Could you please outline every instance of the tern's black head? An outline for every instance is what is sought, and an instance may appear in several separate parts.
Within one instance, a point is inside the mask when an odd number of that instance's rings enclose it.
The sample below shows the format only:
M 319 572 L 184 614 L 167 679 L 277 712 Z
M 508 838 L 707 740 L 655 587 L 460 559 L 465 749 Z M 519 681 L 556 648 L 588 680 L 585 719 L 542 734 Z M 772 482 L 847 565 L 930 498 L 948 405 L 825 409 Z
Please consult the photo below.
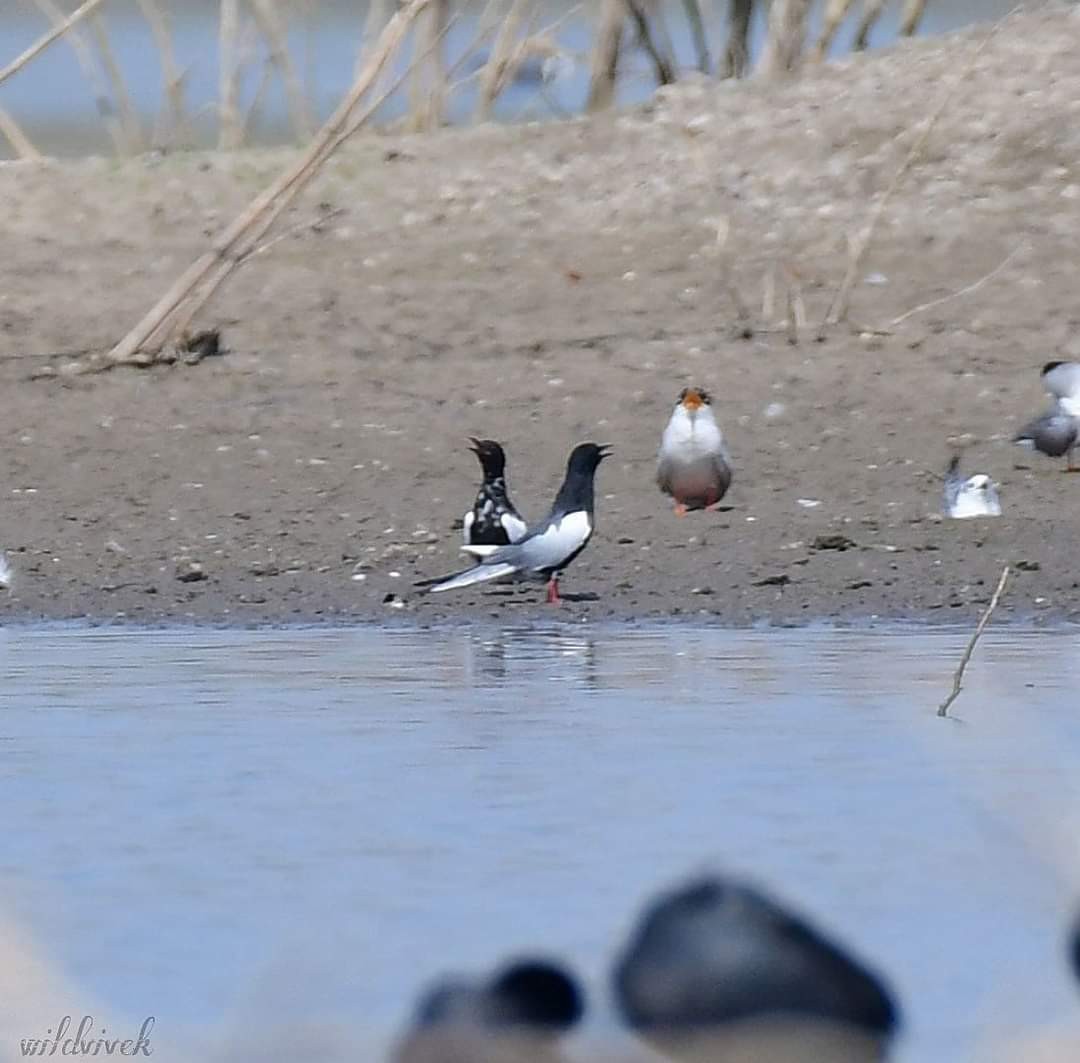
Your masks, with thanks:
M 612 448 L 607 444 L 600 445 L 590 442 L 586 442 L 576 446 L 570 455 L 567 465 L 567 476 L 574 474 L 592 475 L 603 459 L 610 454 Z
M 1060 360 L 1046 362 L 1041 371 L 1041 376 L 1045 376 L 1057 368 L 1065 364 L 1066 363 Z
M 471 438 L 472 447 L 469 447 L 477 456 L 482 466 L 486 480 L 498 479 L 504 476 L 505 466 L 505 454 L 501 444 L 493 440 Z
M 584 1010 L 583 994 L 573 977 L 559 966 L 543 960 L 523 960 L 507 966 L 495 976 L 489 988 L 493 1021 L 500 1025 L 512 1025 L 553 1032 L 569 1029 L 579 1020 Z

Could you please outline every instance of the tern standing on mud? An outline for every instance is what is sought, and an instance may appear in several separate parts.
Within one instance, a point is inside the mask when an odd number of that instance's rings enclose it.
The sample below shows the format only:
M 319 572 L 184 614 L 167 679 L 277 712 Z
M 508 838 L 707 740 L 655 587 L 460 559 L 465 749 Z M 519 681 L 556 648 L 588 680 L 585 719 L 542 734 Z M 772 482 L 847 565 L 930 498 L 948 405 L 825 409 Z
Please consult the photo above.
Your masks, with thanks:
M 675 515 L 682 516 L 690 510 L 711 508 L 722 499 L 732 480 L 731 462 L 723 436 L 710 406 L 711 398 L 703 388 L 687 387 L 682 390 L 668 424 L 664 431 L 658 455 L 657 481 L 660 489 L 675 499 Z
M 497 441 L 472 438 L 472 450 L 477 456 L 483 470 L 483 480 L 471 510 L 463 516 L 464 545 L 492 545 L 499 546 L 517 542 L 527 534 L 527 527 L 509 498 L 505 478 L 505 452 Z
M 596 469 L 611 448 L 590 442 L 577 445 L 569 456 L 565 478 L 547 518 L 517 543 L 505 546 L 466 545 L 461 549 L 482 561 L 475 567 L 449 576 L 417 583 L 432 593 L 457 589 L 490 581 L 510 579 L 547 582 L 547 603 L 559 603 L 558 576 L 583 550 L 592 536 L 594 525 L 594 480 Z
M 1054 361 L 1046 364 L 1042 369 L 1041 376 L 1045 389 L 1056 400 L 1051 410 L 1025 425 L 1013 439 L 1014 443 L 1027 446 L 1051 457 L 1067 456 L 1067 472 L 1080 472 L 1073 462 L 1073 451 L 1080 443 L 1080 363 Z

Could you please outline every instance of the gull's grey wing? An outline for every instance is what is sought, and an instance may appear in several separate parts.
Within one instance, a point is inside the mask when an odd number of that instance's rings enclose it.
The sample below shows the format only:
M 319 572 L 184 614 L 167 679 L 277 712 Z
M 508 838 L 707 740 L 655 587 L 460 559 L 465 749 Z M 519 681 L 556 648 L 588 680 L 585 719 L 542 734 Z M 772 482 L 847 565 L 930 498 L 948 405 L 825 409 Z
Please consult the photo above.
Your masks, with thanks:
M 1014 437 L 1014 442 L 1029 443 L 1042 453 L 1052 457 L 1061 457 L 1076 446 L 1080 432 L 1080 420 L 1056 409 L 1039 417 L 1025 425 Z

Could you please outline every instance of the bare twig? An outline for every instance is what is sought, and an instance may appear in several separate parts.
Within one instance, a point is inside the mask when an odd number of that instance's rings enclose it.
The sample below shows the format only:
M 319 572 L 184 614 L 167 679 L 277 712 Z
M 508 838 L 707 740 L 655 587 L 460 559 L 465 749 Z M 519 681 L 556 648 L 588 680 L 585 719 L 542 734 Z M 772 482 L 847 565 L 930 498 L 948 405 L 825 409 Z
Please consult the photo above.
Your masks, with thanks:
M 823 61 L 826 57 L 840 26 L 848 14 L 855 0 L 827 0 L 822 17 L 822 27 L 819 37 L 812 54 L 816 60 Z
M 169 22 L 166 14 L 161 11 L 156 0 L 137 0 L 138 5 L 151 30 L 160 56 L 164 98 L 163 110 L 168 116 L 164 121 L 159 113 L 153 141 L 159 146 L 174 145 L 187 140 L 188 126 L 184 93 L 186 74 L 178 65 L 173 48 Z
M 769 323 L 774 320 L 776 311 L 777 265 L 774 259 L 764 274 L 762 282 L 762 308 L 761 315 L 764 322 Z
M 83 4 L 25 50 L 4 68 L 0 69 L 0 83 L 4 82 L 57 40 L 81 20 L 94 11 L 105 0 L 86 0 Z
M 287 26 L 280 16 L 276 4 L 271 0 L 251 0 L 253 13 L 266 43 L 271 61 L 278 72 L 284 88 L 291 123 L 298 139 L 303 140 L 310 136 L 311 126 L 302 81 L 294 65 L 288 45 Z
M 9 141 L 18 158 L 29 159 L 41 159 L 41 154 L 15 120 L 6 109 L 0 108 L 0 133 Z
M 851 293 L 874 234 L 885 209 L 910 169 L 921 155 L 937 123 L 970 73 L 979 57 L 995 38 L 1010 16 L 1006 17 L 993 26 L 977 47 L 973 51 L 964 67 L 953 81 L 947 85 L 937 106 L 930 116 L 923 129 L 912 145 L 889 185 L 875 203 L 865 226 L 859 235 L 851 240 L 848 267 L 842 282 L 830 303 L 821 327 L 822 335 L 827 325 L 834 325 L 844 320 L 848 312 Z
M 86 42 L 77 28 L 73 29 L 70 21 L 51 0 L 25 0 L 33 3 L 52 23 L 55 29 L 65 33 L 67 42 L 72 48 L 95 97 L 95 103 L 117 152 L 122 155 L 127 149 L 127 140 L 123 127 L 116 117 L 109 97 L 108 86 L 103 82 L 100 71 Z
M 924 13 L 927 0 L 907 0 L 901 16 L 900 25 L 900 33 L 905 36 L 912 36 L 916 31 Z
M 768 17 L 768 34 L 758 68 L 767 76 L 778 77 L 794 72 L 801 62 L 806 38 L 806 28 L 811 0 L 771 0 Z
M 494 102 L 504 86 L 505 72 L 521 24 L 525 16 L 527 5 L 526 0 L 513 0 L 496 36 L 489 59 L 483 70 L 475 117 L 477 121 L 487 121 L 490 117 Z
M 1006 565 L 1003 570 L 999 581 L 986 610 L 981 617 L 975 630 L 962 656 L 958 667 L 954 675 L 953 688 L 949 695 L 938 708 L 937 715 L 942 718 L 947 715 L 949 708 L 961 692 L 964 673 L 972 655 L 978 640 L 989 621 L 1001 598 L 1010 574 L 1010 566 Z
M 915 315 L 933 309 L 954 299 L 974 293 L 1006 269 L 1017 255 L 1027 247 L 1026 242 L 1022 242 L 1010 252 L 1008 256 L 992 270 L 974 282 L 958 290 L 936 299 L 918 305 L 891 320 L 885 328 L 890 329 L 894 328 Z
M 753 11 L 753 0 L 730 0 L 728 36 L 721 76 L 725 78 L 741 78 L 746 75 L 749 61 L 749 37 Z
M 412 93 L 410 127 L 416 131 L 427 131 L 441 126 L 445 117 L 446 63 L 442 48 L 439 43 L 445 35 L 445 29 L 450 19 L 449 0 L 435 0 L 418 20 L 414 36 L 416 44 L 413 52 L 418 53 L 421 49 L 428 55 L 430 62 L 412 64 L 411 85 Z
M 653 65 L 657 82 L 661 85 L 673 84 L 675 78 L 674 64 L 667 49 L 658 44 L 654 38 L 646 9 L 641 0 L 624 0 L 632 20 L 637 30 L 639 44 L 649 57 Z M 656 14 L 657 19 L 662 18 L 658 10 Z
M 288 227 L 270 239 L 253 247 L 248 251 L 238 257 L 238 262 L 244 262 L 251 258 L 266 253 L 278 244 L 300 233 L 311 232 L 319 233 L 328 222 L 344 214 L 345 208 L 335 208 L 328 210 L 323 210 L 317 218 L 305 220 Z
M 704 74 L 708 74 L 711 68 L 708 40 L 698 0 L 683 0 L 683 4 L 691 31 L 691 35 L 694 42 L 698 70 Z
M 120 124 L 124 134 L 127 150 L 133 154 L 144 150 L 143 136 L 138 112 L 133 102 L 121 69 L 113 51 L 104 20 L 104 14 L 99 12 L 88 21 L 101 64 L 111 89 L 119 115 Z
M 861 51 L 867 48 L 869 41 L 869 35 L 880 16 L 885 6 L 885 0 L 863 0 L 863 14 L 856 32 L 852 46 L 854 50 Z
M 592 53 L 589 93 L 586 108 L 590 112 L 601 110 L 609 106 L 614 101 L 619 56 L 621 48 L 625 11 L 624 0 L 604 0 L 600 12 L 600 20 Z
M 218 54 L 219 104 L 219 148 L 230 149 L 238 147 L 240 142 L 241 128 L 238 104 L 239 88 L 239 61 L 237 51 L 240 17 L 238 0 L 220 0 Z

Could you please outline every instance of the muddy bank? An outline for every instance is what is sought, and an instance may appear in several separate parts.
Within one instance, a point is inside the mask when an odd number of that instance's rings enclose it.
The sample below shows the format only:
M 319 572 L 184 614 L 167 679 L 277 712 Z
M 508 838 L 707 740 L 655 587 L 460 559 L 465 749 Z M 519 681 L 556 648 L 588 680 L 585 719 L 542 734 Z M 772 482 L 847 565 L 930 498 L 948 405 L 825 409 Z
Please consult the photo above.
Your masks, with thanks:
M 372 137 L 343 152 L 289 216 L 290 234 L 244 267 L 211 308 L 231 353 L 193 366 L 69 378 L 65 355 L 114 342 L 288 159 L 284 153 L 211 154 L 0 166 L 6 249 L 0 269 L 0 385 L 3 389 L 0 542 L 18 571 L 12 591 L 0 594 L 0 619 L 68 618 L 250 622 L 361 618 L 550 618 L 538 591 L 492 591 L 416 600 L 410 582 L 458 566 L 456 522 L 472 499 L 478 471 L 465 437 L 487 435 L 507 443 L 511 491 L 529 518 L 546 511 L 572 443 L 592 437 L 617 449 L 599 472 L 598 534 L 562 584 L 597 600 L 564 605 L 561 617 L 640 618 L 706 614 L 727 623 L 878 617 L 958 621 L 978 614 L 1006 561 L 1023 562 L 999 615 L 1080 620 L 1076 550 L 1080 479 L 1009 445 L 1010 434 L 1043 404 L 1037 368 L 1050 357 L 1080 357 L 1076 284 L 1080 218 L 1080 19 L 1056 7 L 1014 19 L 979 56 L 886 211 L 852 299 L 851 326 L 801 330 L 794 345 L 782 325 L 789 279 L 797 284 L 811 326 L 821 319 L 847 265 L 847 238 L 894 175 L 945 86 L 981 42 L 985 29 L 823 68 L 788 86 L 685 84 L 645 111 L 545 126 L 481 128 L 420 138 Z M 710 388 L 736 462 L 729 511 L 676 519 L 653 483 L 656 444 L 678 389 L 690 380 Z M 966 440 L 965 466 L 999 481 L 1006 515 L 997 520 L 940 522 L 938 476 L 957 437 Z M 959 292 L 997 269 L 982 285 L 890 324 L 913 309 Z M 715 255 L 717 224 L 729 233 L 723 255 Z

